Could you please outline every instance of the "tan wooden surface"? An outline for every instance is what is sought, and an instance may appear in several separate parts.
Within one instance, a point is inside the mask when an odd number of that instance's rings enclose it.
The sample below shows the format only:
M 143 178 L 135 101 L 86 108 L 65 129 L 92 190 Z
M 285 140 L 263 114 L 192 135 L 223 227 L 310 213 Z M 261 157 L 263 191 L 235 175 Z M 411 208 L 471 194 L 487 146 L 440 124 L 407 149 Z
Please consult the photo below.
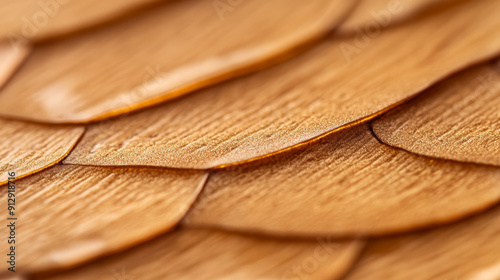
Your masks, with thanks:
M 343 35 L 358 33 L 362 33 L 368 29 L 372 29 L 377 25 L 382 28 L 389 28 L 397 25 L 406 20 L 411 20 L 412 18 L 420 13 L 430 9 L 434 9 L 443 5 L 451 5 L 465 0 L 360 0 L 354 11 L 344 23 L 339 27 L 338 32 Z
M 182 0 L 66 1 L 52 16 L 46 6 L 63 0 L 0 1 L 0 83 L 0 186 L 0 217 L 8 223 L 7 171 L 16 170 L 16 274 L 7 271 L 8 243 L 0 247 L 4 265 L 0 267 L 0 279 L 89 279 L 120 280 L 159 279 L 256 280 L 359 279 L 382 280 L 395 279 L 481 280 L 500 279 L 499 245 L 500 156 L 499 73 L 495 61 L 500 55 L 500 0 L 317 0 Z M 35 26 L 29 36 L 8 38 L 23 32 L 23 24 L 34 17 L 50 17 L 46 26 Z M 5 238 L 13 234 L 4 222 L 0 234 Z
M 440 158 L 500 166 L 500 64 L 496 62 L 491 62 L 464 71 L 442 82 L 415 99 L 398 107 L 373 124 L 374 132 L 384 143 L 419 154 Z
M 23 273 L 36 272 L 66 268 L 89 261 L 95 258 L 122 250 L 150 239 L 173 228 L 188 210 L 201 189 L 206 177 L 205 172 L 185 172 L 146 168 L 102 168 L 58 165 L 45 171 L 15 182 L 16 188 L 16 214 L 18 218 L 17 234 L 17 270 Z M 2 210 L 1 216 L 5 221 L 7 216 L 7 199 L 1 199 Z M 10 230 L 3 225 L 0 230 L 3 236 L 8 236 Z M 1 197 L 6 198 L 8 189 L 4 186 L 0 191 Z M 7 253 L 8 246 L 1 246 L 0 252 L 4 257 Z
M 112 20 L 128 14 L 142 7 L 151 5 L 159 0 L 131 0 L 109 1 L 87 0 L 17 0 L 13 1 L 9 0 L 2 0 L 0 3 L 2 9 L 0 9 L 0 38 L 15 42 L 34 42 L 76 32 L 103 24 Z
M 145 111 L 90 126 L 82 140 L 65 162 L 69 163 L 95 165 L 143 165 L 198 169 L 218 167 L 247 161 L 266 156 L 310 140 L 355 122 L 364 121 L 420 92 L 446 76 L 471 64 L 495 55 L 500 51 L 500 18 L 490 11 L 500 7 L 500 1 L 481 0 L 467 2 L 449 9 L 382 32 L 348 61 L 341 49 L 342 44 L 353 44 L 354 37 L 347 40 L 331 38 L 299 57 L 267 70 L 212 87 Z
M 339 279 L 354 263 L 363 247 L 363 242 L 351 240 L 343 241 L 336 241 L 326 238 L 317 241 L 277 240 L 247 236 L 209 230 L 187 230 L 183 229 L 161 237 L 128 251 L 53 277 L 38 277 L 34 279 L 97 279 L 101 280 L 130 279 L 152 280 L 163 279 L 176 279 L 261 280 L 305 279 L 316 280 L 332 280 Z
M 361 125 L 330 136 L 302 151 L 283 154 L 265 164 L 251 164 L 247 167 L 235 167 L 231 170 L 219 170 L 210 177 L 204 190 L 183 222 L 188 225 L 219 227 L 245 232 L 255 232 L 283 236 L 309 236 L 326 235 L 343 236 L 378 235 L 411 230 L 457 220 L 490 206 L 500 200 L 500 168 L 458 163 L 421 157 L 388 147 L 380 143 L 374 138 L 366 125 Z
M 420 279 L 424 280 L 445 279 L 491 280 L 500 279 L 500 241 L 498 237 L 500 233 L 500 210 L 497 206 L 495 209 L 456 224 L 423 232 L 419 232 L 397 237 L 389 238 L 375 241 L 369 245 L 358 265 L 353 270 L 346 280 L 369 279 Z
M 7 41 L 1 41 L 0 44 L 0 91 L 4 85 L 20 66 L 24 61 L 31 51 L 31 48 L 25 44 L 14 44 L 14 45 Z
M 0 146 L 0 185 L 7 183 L 7 171 L 16 171 L 16 178 L 20 178 L 39 171 L 55 164 L 62 160 L 71 150 L 80 138 L 84 131 L 84 127 L 78 126 L 55 126 L 29 123 L 20 121 L 12 120 L 0 119 L 0 133 L 1 137 Z
M 128 112 L 182 95 L 198 88 L 263 67 L 267 63 L 274 63 L 300 51 L 300 48 L 322 37 L 336 26 L 348 14 L 356 1 L 328 0 L 309 1 L 271 0 L 264 5 L 258 0 L 246 0 L 230 11 L 223 13 L 214 8 L 214 0 L 184 0 L 169 2 L 150 11 L 117 23 L 108 25 L 91 32 L 41 46 L 35 49 L 32 55 L 0 95 L 0 103 L 9 105 L 0 114 L 46 122 L 86 122 Z

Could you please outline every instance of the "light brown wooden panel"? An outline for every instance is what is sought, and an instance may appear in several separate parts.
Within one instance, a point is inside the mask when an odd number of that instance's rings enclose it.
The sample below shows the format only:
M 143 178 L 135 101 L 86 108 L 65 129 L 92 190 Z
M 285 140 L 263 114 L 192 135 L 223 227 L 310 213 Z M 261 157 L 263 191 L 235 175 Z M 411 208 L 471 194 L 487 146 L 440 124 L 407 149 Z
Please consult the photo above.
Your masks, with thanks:
M 250 280 L 317 279 L 332 280 L 339 279 L 351 266 L 356 260 L 364 242 L 357 241 L 337 241 L 325 238 L 315 241 L 291 241 L 267 239 L 208 230 L 179 230 L 128 251 L 59 275 L 44 277 L 35 277 L 35 279 L 90 279 L 115 280 L 117 276 L 121 279 L 139 279 L 143 280 L 170 279 L 214 279 L 227 280 L 231 279 Z
M 398 24 L 404 20 L 410 19 L 419 13 L 428 9 L 432 9 L 455 4 L 462 0 L 361 0 L 354 11 L 344 23 L 340 26 L 337 33 L 344 34 L 362 33 L 377 26 L 381 28 L 386 28 Z
M 245 0 L 224 13 L 214 7 L 214 3 L 238 1 L 218 0 L 184 0 L 170 2 L 147 13 L 82 35 L 40 46 L 35 50 L 29 60 L 0 94 L 0 102 L 7 106 L 0 113 L 8 116 L 46 122 L 86 122 L 128 112 L 182 95 L 198 88 L 263 67 L 265 63 L 272 63 L 298 52 L 300 47 L 322 37 L 336 26 L 349 12 L 355 1 L 329 0 L 308 1 L 294 0 L 272 0 L 263 2 L 259 0 Z
M 277 156 L 265 164 L 250 164 L 246 167 L 233 167 L 229 170 L 220 170 L 211 176 L 204 190 L 184 221 L 186 225 L 220 227 L 246 232 L 256 232 L 284 236 L 306 236 L 329 235 L 343 236 L 364 235 L 378 235 L 406 231 L 457 220 L 490 206 L 500 200 L 500 168 L 429 159 L 391 148 L 378 142 L 365 124 L 332 135 L 311 145 L 306 149 Z
M 41 170 L 57 163 L 63 159 L 71 150 L 80 138 L 84 131 L 84 127 L 78 126 L 54 126 L 30 123 L 12 120 L 0 119 L 0 133 L 1 137 L 0 146 L 0 185 L 7 183 L 7 171 L 15 171 L 17 179 Z M 0 186 L 0 189 L 5 187 Z
M 106 168 L 59 165 L 45 171 L 15 182 L 16 189 L 17 245 L 17 269 L 23 273 L 59 269 L 73 266 L 89 260 L 121 250 L 149 239 L 173 228 L 184 215 L 198 194 L 206 178 L 206 174 L 202 172 L 191 172 L 169 171 L 160 169 L 128 168 Z M 7 211 L 7 185 L 0 189 L 2 211 L 1 215 L 6 221 Z M 0 231 L 4 237 L 9 234 L 7 226 L 2 226 Z M 4 257 L 7 253 L 8 246 L 1 246 L 0 252 Z
M 1 41 L 0 44 L 0 90 L 9 79 L 15 72 L 18 68 L 24 61 L 31 51 L 31 48 L 24 44 L 13 45 L 6 41 Z
M 456 224 L 432 230 L 391 238 L 376 241 L 369 245 L 362 259 L 346 280 L 369 279 L 369 280 L 412 279 L 432 280 L 436 279 L 465 280 L 489 280 L 500 279 L 500 227 L 500 208 L 497 208 L 473 218 Z
M 412 152 L 429 156 L 468 162 L 473 162 L 500 166 L 500 64 L 491 62 L 468 70 L 453 76 L 437 85 L 412 101 L 395 109 L 373 124 L 374 131 L 379 138 L 386 143 Z
M 297 58 L 267 70 L 203 90 L 161 106 L 122 118 L 92 125 L 80 143 L 65 162 L 96 165 L 145 165 L 184 168 L 211 168 L 243 162 L 272 154 L 294 146 L 355 122 L 364 121 L 396 105 L 450 74 L 480 60 L 496 55 L 500 50 L 500 19 L 494 11 L 500 8 L 500 1 L 479 0 L 466 2 L 436 14 L 428 15 L 410 23 L 386 30 L 370 40 L 370 44 L 363 48 L 357 47 L 355 37 L 339 39 L 332 38 Z M 360 53 L 345 57 L 341 47 L 347 43 Z
M 132 12 L 136 9 L 150 5 L 159 0 L 131 0 L 109 1 L 87 0 L 1 0 L 0 4 L 2 8 L 0 11 L 0 38 L 9 40 L 16 43 L 21 42 L 28 42 L 41 40 L 67 34 L 101 24 Z

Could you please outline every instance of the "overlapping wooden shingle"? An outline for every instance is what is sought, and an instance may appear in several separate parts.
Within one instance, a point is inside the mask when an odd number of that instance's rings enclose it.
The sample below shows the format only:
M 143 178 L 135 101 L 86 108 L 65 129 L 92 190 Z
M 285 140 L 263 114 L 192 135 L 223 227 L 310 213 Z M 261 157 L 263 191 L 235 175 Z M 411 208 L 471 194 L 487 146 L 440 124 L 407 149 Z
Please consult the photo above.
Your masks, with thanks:
M 246 280 L 260 279 L 265 280 L 299 279 L 322 280 L 332 280 L 339 279 L 352 266 L 363 247 L 363 242 L 354 240 L 348 241 L 336 241 L 329 238 L 321 238 L 309 241 L 293 240 L 277 240 L 241 235 L 209 230 L 187 230 L 183 229 L 164 236 L 125 252 L 59 275 L 43 277 L 35 277 L 35 279 L 101 279 L 105 280 L 128 279 L 154 280 L 159 279 L 212 279 L 227 280 L 231 279 Z
M 398 107 L 380 119 L 374 122 L 373 127 L 375 133 L 384 143 L 419 154 L 435 157 L 467 162 L 473 162 L 500 166 L 500 65 L 496 61 L 472 68 L 453 76 L 442 82 L 415 99 Z
M 369 245 L 358 265 L 354 268 L 346 280 L 371 279 L 420 279 L 424 280 L 445 279 L 491 280 L 500 278 L 500 242 L 498 238 L 500 234 L 500 208 L 496 207 L 495 209 L 456 224 L 423 232 L 418 232 L 397 237 L 378 240 Z
M 332 135 L 298 152 L 291 152 L 277 156 L 265 164 L 249 164 L 245 167 L 217 171 L 210 177 L 204 190 L 183 222 L 187 225 L 221 227 L 244 232 L 254 232 L 284 236 L 305 236 L 332 235 L 341 236 L 378 235 L 411 230 L 457 220 L 488 207 L 500 200 L 500 168 L 429 159 L 385 146 L 375 139 L 365 124 Z
M 128 112 L 182 95 L 195 89 L 254 70 L 292 55 L 329 32 L 345 17 L 354 5 L 355 1 L 328 0 L 310 1 L 270 0 L 263 5 L 259 0 L 246 0 L 237 5 L 236 1 L 212 0 L 171 1 L 148 12 L 83 34 L 37 47 L 30 58 L 0 95 L 0 101 L 5 107 L 0 114 L 46 122 L 86 122 Z M 226 9 L 215 4 L 224 2 Z
M 406 0 L 316 1 L 198 0 L 94 2 L 51 0 L 31 1 L 19 0 L 0 12 L 0 38 L 6 37 L 0 47 L 0 93 L 1 115 L 10 119 L 0 119 L 2 180 L 6 181 L 7 171 L 16 171 L 16 230 L 2 226 L 0 236 L 16 235 L 16 249 L 0 245 L 0 254 L 6 256 L 9 250 L 16 251 L 16 279 L 100 279 L 119 280 L 150 279 L 340 279 L 349 271 L 348 279 L 416 279 L 479 280 L 500 278 L 498 230 L 499 208 L 485 211 L 500 201 L 499 75 L 494 64 L 483 62 L 500 54 L 500 0 Z M 64 164 L 33 174 L 62 160 L 85 131 L 82 126 L 53 124 L 95 122 Z M 16 70 L 31 50 L 25 46 L 34 41 L 36 50 L 24 66 Z M 192 91 L 258 70 L 263 70 L 196 92 Z M 358 265 L 354 266 L 364 246 L 364 236 L 371 242 Z M 169 103 L 136 113 L 129 112 L 165 101 Z M 12 183 L 0 189 L 0 198 L 12 191 Z M 207 169 L 211 171 L 166 169 L 161 167 Z M 0 279 L 11 279 L 12 273 L 4 269 Z M 0 199 L 0 209 L 7 209 L 7 199 Z M 17 118 L 52 124 L 27 123 Z M 380 236 L 410 231 L 418 231 L 394 236 Z M 370 120 L 396 107 L 378 120 Z M 326 37 L 342 21 L 340 29 Z M 45 27 L 37 24 L 49 18 Z M 6 220 L 9 211 L 0 214 Z
M 119 251 L 150 239 L 173 228 L 188 210 L 201 189 L 206 177 L 205 172 L 192 172 L 170 171 L 160 169 L 128 168 L 106 168 L 59 165 L 24 179 L 15 181 L 16 213 L 18 220 L 16 244 L 17 244 L 17 270 L 23 273 L 44 271 L 67 268 L 98 257 Z M 2 187 L 0 191 L 1 197 L 7 197 L 8 187 Z M 1 246 L 0 253 L 5 256 L 8 252 L 8 246 Z M 8 235 L 9 227 L 3 226 L 0 231 L 4 236 Z M 1 199 L 2 210 L 7 208 L 7 199 Z M 4 219 L 8 212 L 5 210 L 1 214 Z
M 6 184 L 8 177 L 7 172 L 12 171 L 16 172 L 16 178 L 20 178 L 56 164 L 64 158 L 71 150 L 80 138 L 84 131 L 84 127 L 63 125 L 54 126 L 48 125 L 30 123 L 12 120 L 0 119 L 0 134 L 2 139 L 0 142 L 0 185 Z
M 372 35 L 366 45 L 360 47 L 356 36 L 337 39 L 333 37 L 297 58 L 267 70 L 197 92 L 155 108 L 104 123 L 91 125 L 81 142 L 67 159 L 67 163 L 98 165 L 144 165 L 180 168 L 211 168 L 234 164 L 256 159 L 281 151 L 357 122 L 364 121 L 400 103 L 448 75 L 478 61 L 494 56 L 500 51 L 500 17 L 490 11 L 500 8 L 500 1 L 467 1 L 443 12 L 424 15 L 418 20 Z
M 159 0 L 132 0 L 110 1 L 86 0 L 18 0 L 14 1 L 8 0 L 1 0 L 0 4 L 2 8 L 0 11 L 0 39 L 6 39 L 13 43 L 26 43 L 43 40 L 83 30 L 91 27 L 95 27 L 114 19 L 130 13 L 144 6 L 149 6 Z

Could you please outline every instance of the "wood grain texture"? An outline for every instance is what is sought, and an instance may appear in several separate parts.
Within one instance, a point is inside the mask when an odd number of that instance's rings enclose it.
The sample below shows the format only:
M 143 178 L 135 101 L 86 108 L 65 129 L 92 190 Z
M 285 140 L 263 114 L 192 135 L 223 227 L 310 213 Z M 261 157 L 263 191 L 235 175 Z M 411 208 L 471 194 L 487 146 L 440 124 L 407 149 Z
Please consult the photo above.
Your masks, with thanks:
M 18 68 L 24 61 L 31 51 L 31 48 L 25 44 L 13 45 L 5 41 L 0 43 L 0 90 Z
M 461 161 L 495 165 L 500 166 L 500 64 L 492 62 L 472 68 L 451 77 L 432 88 L 425 93 L 408 103 L 398 107 L 380 119 L 374 122 L 373 127 L 375 134 L 385 143 L 419 154 L 435 157 Z
M 185 0 L 170 2 L 151 11 L 89 33 L 41 46 L 35 50 L 29 60 L 1 93 L 0 102 L 7 105 L 1 114 L 19 118 L 45 122 L 86 122 L 125 113 L 170 99 L 208 85 L 257 69 L 298 52 L 301 47 L 324 36 L 344 18 L 357 1 L 326 0 L 310 1 L 292 0 L 273 0 L 264 2 L 257 0 L 247 0 L 223 14 L 213 4 L 227 1 L 199 0 Z
M 23 177 L 46 168 L 55 164 L 62 160 L 71 150 L 80 138 L 84 131 L 84 127 L 76 126 L 55 126 L 36 124 L 12 120 L 0 119 L 0 134 L 3 138 L 0 142 L 0 185 L 7 183 L 7 171 L 15 171 L 17 179 Z
M 206 178 L 206 174 L 202 172 L 176 172 L 159 169 L 129 168 L 105 168 L 58 165 L 41 173 L 16 181 L 16 208 L 18 220 L 17 235 L 18 250 L 17 269 L 24 273 L 50 270 L 70 267 L 100 256 L 122 250 L 165 232 L 174 227 L 184 215 L 198 194 Z M 7 197 L 7 187 L 2 187 L 0 191 L 2 197 Z M 7 209 L 7 199 L 2 199 L 0 203 L 3 209 Z M 3 235 L 8 236 L 8 228 L 4 226 L 0 230 Z M 0 248 L 1 255 L 6 255 L 7 245 Z M 0 215 L 5 218 L 7 210 Z
M 339 26 L 338 33 L 341 34 L 350 34 L 358 32 L 364 33 L 366 28 L 373 28 L 377 25 L 382 28 L 388 27 L 410 18 L 427 9 L 433 8 L 439 5 L 452 4 L 460 0 L 361 0 L 354 11 L 344 23 Z
M 329 235 L 342 236 L 365 235 L 378 235 L 406 231 L 457 220 L 492 205 L 500 200 L 500 168 L 429 159 L 391 148 L 378 142 L 373 136 L 367 125 L 361 125 L 332 135 L 298 152 L 292 152 L 280 155 L 265 164 L 250 164 L 246 167 L 233 167 L 228 170 L 221 170 L 212 175 L 202 193 L 185 219 L 183 224 L 195 226 L 212 226 L 247 232 L 254 232 L 284 236 L 308 236 Z
M 359 241 L 336 241 L 329 239 L 323 239 L 316 241 L 289 241 L 268 239 L 208 230 L 195 230 L 183 229 L 161 237 L 128 251 L 59 275 L 44 277 L 35 277 L 35 279 L 87 279 L 114 280 L 116 275 L 127 276 L 134 279 L 148 280 L 165 279 L 214 279 L 227 280 L 231 279 L 246 280 L 265 280 L 308 279 L 312 280 L 321 279 L 335 280 L 342 276 L 356 260 L 363 243 Z
M 134 10 L 158 1 L 159 0 L 132 0 L 110 1 L 84 0 L 2 0 L 0 3 L 2 7 L 0 11 L 0 38 L 9 40 L 13 42 L 26 42 L 38 41 L 63 35 L 101 24 L 105 22 L 129 13 Z
M 25 275 L 21 275 L 19 272 L 16 276 L 15 273 L 6 274 L 5 272 L 2 273 L 0 273 L 0 276 L 2 280 L 31 280 Z
M 376 115 L 428 87 L 445 76 L 470 64 L 493 55 L 500 51 L 500 18 L 491 12 L 500 7 L 500 1 L 467 1 L 453 8 L 383 32 L 348 62 L 339 47 L 346 39 L 330 39 L 309 52 L 278 66 L 195 93 L 143 112 L 91 126 L 81 142 L 65 161 L 69 163 L 96 165 L 143 165 L 203 169 L 239 163 L 269 155 L 315 138 L 331 131 Z
M 495 209 L 456 224 L 423 232 L 414 233 L 398 237 L 384 239 L 373 242 L 368 247 L 359 263 L 345 280 L 369 279 L 374 280 L 407 279 L 432 280 L 436 279 L 479 280 L 491 280 L 500 279 L 500 230 L 500 208 L 496 207 Z

